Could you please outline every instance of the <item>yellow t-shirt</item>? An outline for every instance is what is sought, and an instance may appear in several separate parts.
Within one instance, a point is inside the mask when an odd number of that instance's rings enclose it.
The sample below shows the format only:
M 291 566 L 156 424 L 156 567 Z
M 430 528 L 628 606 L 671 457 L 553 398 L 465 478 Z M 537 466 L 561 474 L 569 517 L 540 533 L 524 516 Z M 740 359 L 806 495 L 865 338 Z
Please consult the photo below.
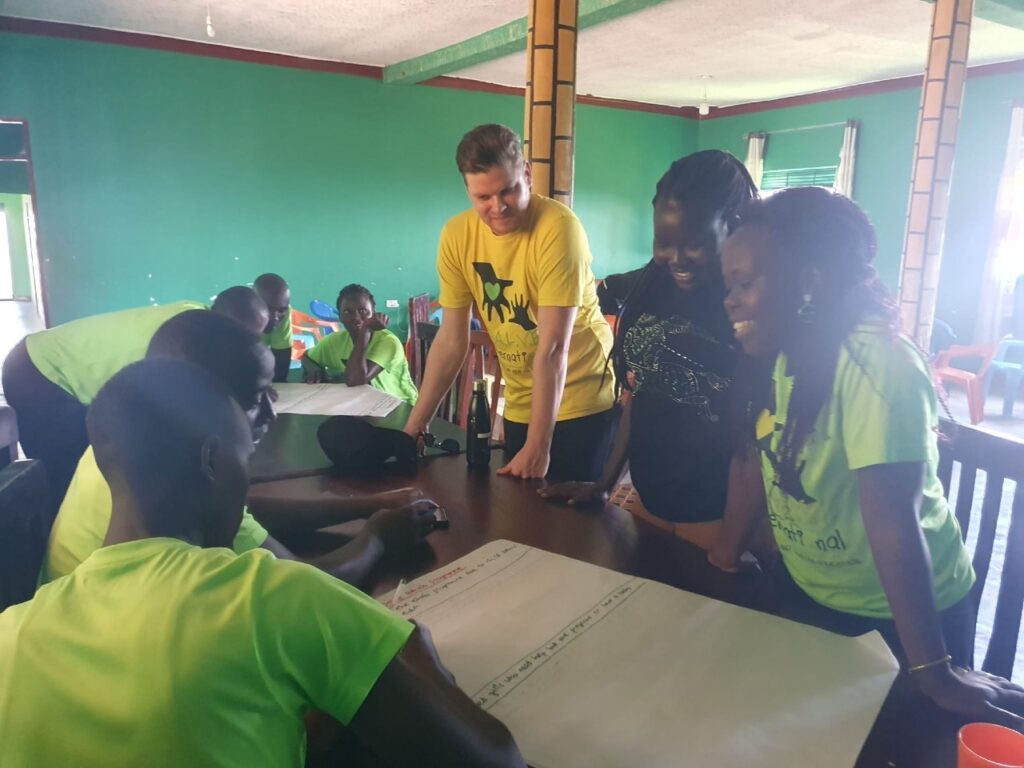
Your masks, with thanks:
M 447 308 L 465 308 L 475 302 L 497 351 L 506 385 L 505 419 L 519 423 L 530 422 L 533 361 L 538 342 L 536 307 L 578 307 L 571 337 L 564 390 L 558 417 L 559 422 L 608 410 L 613 404 L 613 374 L 605 369 L 612 344 L 611 330 L 600 312 L 591 265 L 592 260 L 585 231 L 571 209 L 551 199 L 533 195 L 524 229 L 497 237 L 472 208 L 452 218 L 442 230 L 437 263 L 440 282 L 440 306 Z
M 102 547 L 109 526 L 112 510 L 111 492 L 97 465 L 91 445 L 81 457 L 51 530 L 39 580 L 41 585 L 72 572 L 95 551 Z M 233 543 L 234 551 L 239 554 L 261 546 L 268 537 L 268 532 L 245 510 L 238 534 Z
M 305 749 L 304 714 L 317 708 L 349 724 L 382 672 L 409 639 L 413 626 L 353 588 L 305 564 L 277 560 L 261 549 L 240 556 L 221 548 L 202 549 L 171 538 L 153 538 L 101 548 L 69 576 L 42 587 L 32 600 L 0 613 L 0 762 L 6 768 L 145 766 L 155 768 L 266 766 L 302 767 Z
M 143 359 L 153 336 L 164 322 L 186 311 L 206 308 L 203 303 L 182 301 L 164 305 L 150 306 L 86 317 L 29 335 L 26 339 L 27 354 L 41 374 L 68 392 L 83 404 L 89 404 L 106 382 L 125 366 Z

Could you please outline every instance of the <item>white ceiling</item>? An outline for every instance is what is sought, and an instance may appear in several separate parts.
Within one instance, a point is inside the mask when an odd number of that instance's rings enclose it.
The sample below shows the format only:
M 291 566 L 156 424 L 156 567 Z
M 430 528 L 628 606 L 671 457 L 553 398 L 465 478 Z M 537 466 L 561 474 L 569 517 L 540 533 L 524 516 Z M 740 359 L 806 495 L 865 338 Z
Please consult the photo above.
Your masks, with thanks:
M 697 104 L 703 93 L 701 75 L 711 74 L 707 93 L 712 104 L 722 106 L 794 95 L 920 73 L 925 59 L 932 6 L 920 0 L 672 0 L 580 32 L 577 85 L 579 93 L 677 106 Z M 206 38 L 206 0 L 8 0 L 0 5 L 6 15 L 130 31 L 307 57 L 381 66 L 430 52 L 507 23 L 527 13 L 527 0 L 210 0 L 209 7 L 217 37 Z M 971 41 L 971 64 L 1024 58 L 1024 32 L 976 18 Z M 526 54 L 515 54 L 460 71 L 453 75 L 506 85 L 523 85 Z

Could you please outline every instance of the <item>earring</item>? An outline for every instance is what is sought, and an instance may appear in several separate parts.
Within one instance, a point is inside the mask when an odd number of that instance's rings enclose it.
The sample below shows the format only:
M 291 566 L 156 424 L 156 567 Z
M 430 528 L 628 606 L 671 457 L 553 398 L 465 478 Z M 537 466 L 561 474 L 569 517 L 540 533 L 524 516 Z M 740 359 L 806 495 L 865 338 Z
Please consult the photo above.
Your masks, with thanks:
M 803 302 L 797 311 L 797 316 L 800 321 L 806 324 L 810 324 L 814 322 L 816 316 L 817 310 L 813 302 L 812 294 L 808 293 L 803 294 Z

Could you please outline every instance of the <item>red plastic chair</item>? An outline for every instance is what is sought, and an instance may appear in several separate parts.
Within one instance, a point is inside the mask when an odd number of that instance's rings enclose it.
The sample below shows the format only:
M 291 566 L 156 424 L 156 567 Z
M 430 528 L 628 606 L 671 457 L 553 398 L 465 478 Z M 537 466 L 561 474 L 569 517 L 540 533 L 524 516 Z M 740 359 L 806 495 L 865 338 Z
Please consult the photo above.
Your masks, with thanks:
M 319 342 L 323 337 L 325 328 L 330 329 L 330 332 L 338 332 L 340 325 L 336 323 L 322 320 L 313 316 L 292 308 L 291 315 L 292 332 L 310 334 Z
M 937 382 L 946 392 L 950 383 L 961 387 L 966 391 L 970 421 L 973 425 L 984 421 L 985 391 L 984 382 L 997 348 L 995 343 L 968 346 L 955 345 L 940 353 L 935 360 L 934 371 Z M 952 366 L 953 361 L 966 358 L 980 359 L 981 363 L 976 372 L 966 370 Z

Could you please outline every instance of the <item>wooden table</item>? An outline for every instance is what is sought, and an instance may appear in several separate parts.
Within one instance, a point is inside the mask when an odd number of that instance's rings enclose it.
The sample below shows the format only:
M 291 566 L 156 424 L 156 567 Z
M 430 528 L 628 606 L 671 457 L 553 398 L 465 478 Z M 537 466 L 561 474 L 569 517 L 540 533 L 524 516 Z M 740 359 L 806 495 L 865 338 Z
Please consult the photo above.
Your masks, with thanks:
M 336 478 L 323 475 L 262 484 L 253 490 L 255 494 L 285 497 L 322 491 L 365 493 L 414 484 L 447 509 L 451 528 L 433 532 L 418 551 L 398 562 L 383 563 L 373 576 L 371 592 L 378 595 L 394 587 L 400 578 L 413 578 L 455 560 L 491 540 L 504 538 L 634 575 L 655 580 L 702 595 L 770 613 L 780 614 L 780 592 L 769 575 L 728 575 L 707 564 L 705 552 L 615 507 L 580 509 L 545 502 L 535 491 L 543 482 L 513 480 L 496 476 L 493 470 L 500 466 L 501 452 L 494 453 L 490 472 L 468 469 L 464 456 L 424 458 L 415 479 L 385 473 L 373 479 Z M 901 674 L 893 688 L 858 760 L 857 768 L 951 768 L 955 765 L 956 731 L 962 723 L 933 707 Z M 728 685 L 728 669 L 723 669 L 722 684 Z
M 250 464 L 250 482 L 256 483 L 321 474 L 329 470 L 331 463 L 320 448 L 317 438 L 317 429 L 329 417 L 323 416 L 292 414 L 279 414 L 262 440 L 258 443 Z M 378 427 L 400 430 L 404 427 L 412 407 L 403 402 L 387 417 L 365 417 L 366 421 Z M 459 427 L 440 419 L 434 419 L 430 425 L 431 432 L 439 441 L 449 438 L 456 440 L 463 449 L 464 433 Z M 428 449 L 428 455 L 439 455 L 443 453 L 439 448 Z

